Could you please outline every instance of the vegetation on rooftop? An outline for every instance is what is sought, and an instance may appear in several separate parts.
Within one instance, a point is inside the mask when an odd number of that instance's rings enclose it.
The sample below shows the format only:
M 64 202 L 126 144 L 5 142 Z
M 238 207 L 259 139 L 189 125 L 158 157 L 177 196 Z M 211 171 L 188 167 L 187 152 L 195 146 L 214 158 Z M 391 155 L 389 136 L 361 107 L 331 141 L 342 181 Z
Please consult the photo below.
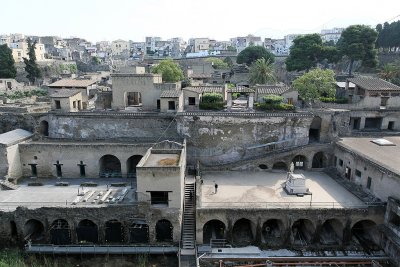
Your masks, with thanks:
M 0 93 L 0 95 L 12 100 L 35 96 L 45 96 L 49 93 L 48 92 L 42 89 L 32 89 L 34 90 L 24 91 L 17 91 L 10 93 Z
M 295 109 L 293 105 L 289 104 L 283 103 L 284 98 L 282 96 L 276 95 L 267 95 L 263 97 L 263 102 L 261 103 L 255 103 L 255 109 L 258 110 L 268 111 L 275 110 L 283 110 L 290 111 Z

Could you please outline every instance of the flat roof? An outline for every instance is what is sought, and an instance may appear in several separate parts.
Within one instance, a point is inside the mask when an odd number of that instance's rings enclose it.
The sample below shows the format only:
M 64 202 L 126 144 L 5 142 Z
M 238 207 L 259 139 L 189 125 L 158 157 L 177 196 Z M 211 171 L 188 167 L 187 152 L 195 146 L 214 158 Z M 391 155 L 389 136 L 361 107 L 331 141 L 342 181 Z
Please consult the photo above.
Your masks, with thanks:
M 160 154 L 156 153 L 151 153 L 144 163 L 142 167 L 169 167 L 178 166 L 179 160 L 179 154 L 171 153 L 164 153 Z
M 385 139 L 393 143 L 395 145 L 387 146 L 383 146 L 373 143 L 372 141 L 378 139 L 375 137 L 371 137 L 343 138 L 335 144 L 339 146 L 349 150 L 354 153 L 398 175 L 400 175 L 400 136 L 391 136 L 382 138 Z
M 0 135 L 0 144 L 7 145 L 5 146 L 10 146 L 17 143 L 28 139 L 33 136 L 33 133 L 30 132 L 22 129 L 17 129 L 1 134 Z
M 362 201 L 338 183 L 323 172 L 295 171 L 295 173 L 302 173 L 306 178 L 306 185 L 312 194 L 301 197 L 287 194 L 282 185 L 286 182 L 287 172 L 263 171 L 256 172 L 234 171 L 220 171 L 218 172 L 203 172 L 202 176 L 203 180 L 200 205 L 197 208 L 300 208 L 310 208 L 310 202 L 312 197 L 311 207 L 325 209 L 334 208 L 359 207 L 365 205 Z M 214 193 L 215 187 L 215 182 L 218 186 L 217 193 Z
M 73 178 L 53 179 L 33 179 L 27 178 L 17 185 L 20 186 L 15 190 L 2 190 L 0 196 L 0 210 L 15 209 L 19 206 L 22 206 L 30 208 L 51 207 L 102 207 L 110 205 L 117 205 L 119 204 L 103 203 L 101 204 L 92 202 L 101 191 L 103 195 L 108 191 L 106 190 L 111 189 L 110 197 L 115 197 L 121 194 L 123 189 L 127 189 L 127 193 L 120 204 L 129 204 L 135 202 L 134 197 L 135 189 L 131 189 L 131 180 L 127 179 L 102 179 L 98 178 L 92 179 L 77 179 Z M 82 187 L 87 191 L 85 196 L 90 196 L 87 202 L 80 201 L 75 205 L 71 204 L 77 197 L 78 190 L 82 191 L 81 183 L 93 181 L 99 185 L 95 187 Z M 44 183 L 42 186 L 28 186 L 28 182 L 36 182 L 36 181 Z M 126 187 L 113 187 L 109 185 L 112 183 L 126 183 Z M 54 186 L 58 182 L 68 182 L 70 186 Z

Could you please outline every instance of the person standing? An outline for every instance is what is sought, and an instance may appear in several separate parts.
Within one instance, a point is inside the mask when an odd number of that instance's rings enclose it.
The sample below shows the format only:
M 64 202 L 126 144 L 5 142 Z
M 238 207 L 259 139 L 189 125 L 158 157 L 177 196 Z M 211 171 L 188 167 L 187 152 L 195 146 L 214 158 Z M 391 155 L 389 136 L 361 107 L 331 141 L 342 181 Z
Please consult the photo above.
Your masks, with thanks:
M 214 186 L 215 188 L 215 195 L 217 192 L 218 188 L 218 184 L 216 182 Z

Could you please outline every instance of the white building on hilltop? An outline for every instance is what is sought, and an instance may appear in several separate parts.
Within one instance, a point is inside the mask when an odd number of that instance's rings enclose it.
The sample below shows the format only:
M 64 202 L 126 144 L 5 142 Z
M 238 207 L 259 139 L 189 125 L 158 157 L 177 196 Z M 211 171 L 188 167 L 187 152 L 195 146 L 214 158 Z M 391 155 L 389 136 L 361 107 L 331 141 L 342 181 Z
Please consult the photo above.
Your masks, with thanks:
M 341 36 L 342 31 L 343 33 L 344 28 L 335 28 L 331 29 L 323 29 L 321 32 L 321 37 L 323 41 L 323 42 L 327 42 L 332 41 L 336 44 L 340 38 Z

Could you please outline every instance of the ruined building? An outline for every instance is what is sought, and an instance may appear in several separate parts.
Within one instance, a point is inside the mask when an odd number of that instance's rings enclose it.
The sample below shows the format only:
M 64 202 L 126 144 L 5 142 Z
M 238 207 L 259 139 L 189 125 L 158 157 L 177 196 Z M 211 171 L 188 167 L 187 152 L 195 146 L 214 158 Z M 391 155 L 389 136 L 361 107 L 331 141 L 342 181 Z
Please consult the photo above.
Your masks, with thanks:
M 28 244 L 28 252 L 55 253 L 93 253 L 95 247 L 96 253 L 179 253 L 182 266 L 192 266 L 197 256 L 206 261 L 231 259 L 236 255 L 255 260 L 265 260 L 268 255 L 279 257 L 279 249 L 290 249 L 291 256 L 300 258 L 306 255 L 326 257 L 333 253 L 349 260 L 350 256 L 360 259 L 392 260 L 399 263 L 400 201 L 399 107 L 395 100 L 384 100 L 385 108 L 379 106 L 333 105 L 288 112 L 256 112 L 250 109 L 256 89 L 229 89 L 222 87 L 194 87 L 182 90 L 179 84 L 164 84 L 159 74 L 113 74 L 112 110 L 82 110 L 66 104 L 67 108 L 57 109 L 55 102 L 52 112 L 20 115 L 11 113 L 1 114 L 0 161 L 1 186 L 0 197 L 0 238 L 2 244 Z M 208 91 L 223 93 L 225 100 L 231 101 L 232 92 L 247 94 L 249 104 L 241 111 L 202 111 L 197 108 L 202 93 Z M 283 188 L 289 171 L 298 174 L 290 177 L 305 178 L 306 194 L 291 194 Z M 59 91 L 53 97 L 53 101 L 84 101 L 78 92 Z M 239 250 L 247 245 L 257 245 L 246 250 Z M 400 88 L 389 87 L 393 95 Z M 267 255 L 262 251 L 278 251 Z M 388 98 L 380 92 L 378 97 Z

